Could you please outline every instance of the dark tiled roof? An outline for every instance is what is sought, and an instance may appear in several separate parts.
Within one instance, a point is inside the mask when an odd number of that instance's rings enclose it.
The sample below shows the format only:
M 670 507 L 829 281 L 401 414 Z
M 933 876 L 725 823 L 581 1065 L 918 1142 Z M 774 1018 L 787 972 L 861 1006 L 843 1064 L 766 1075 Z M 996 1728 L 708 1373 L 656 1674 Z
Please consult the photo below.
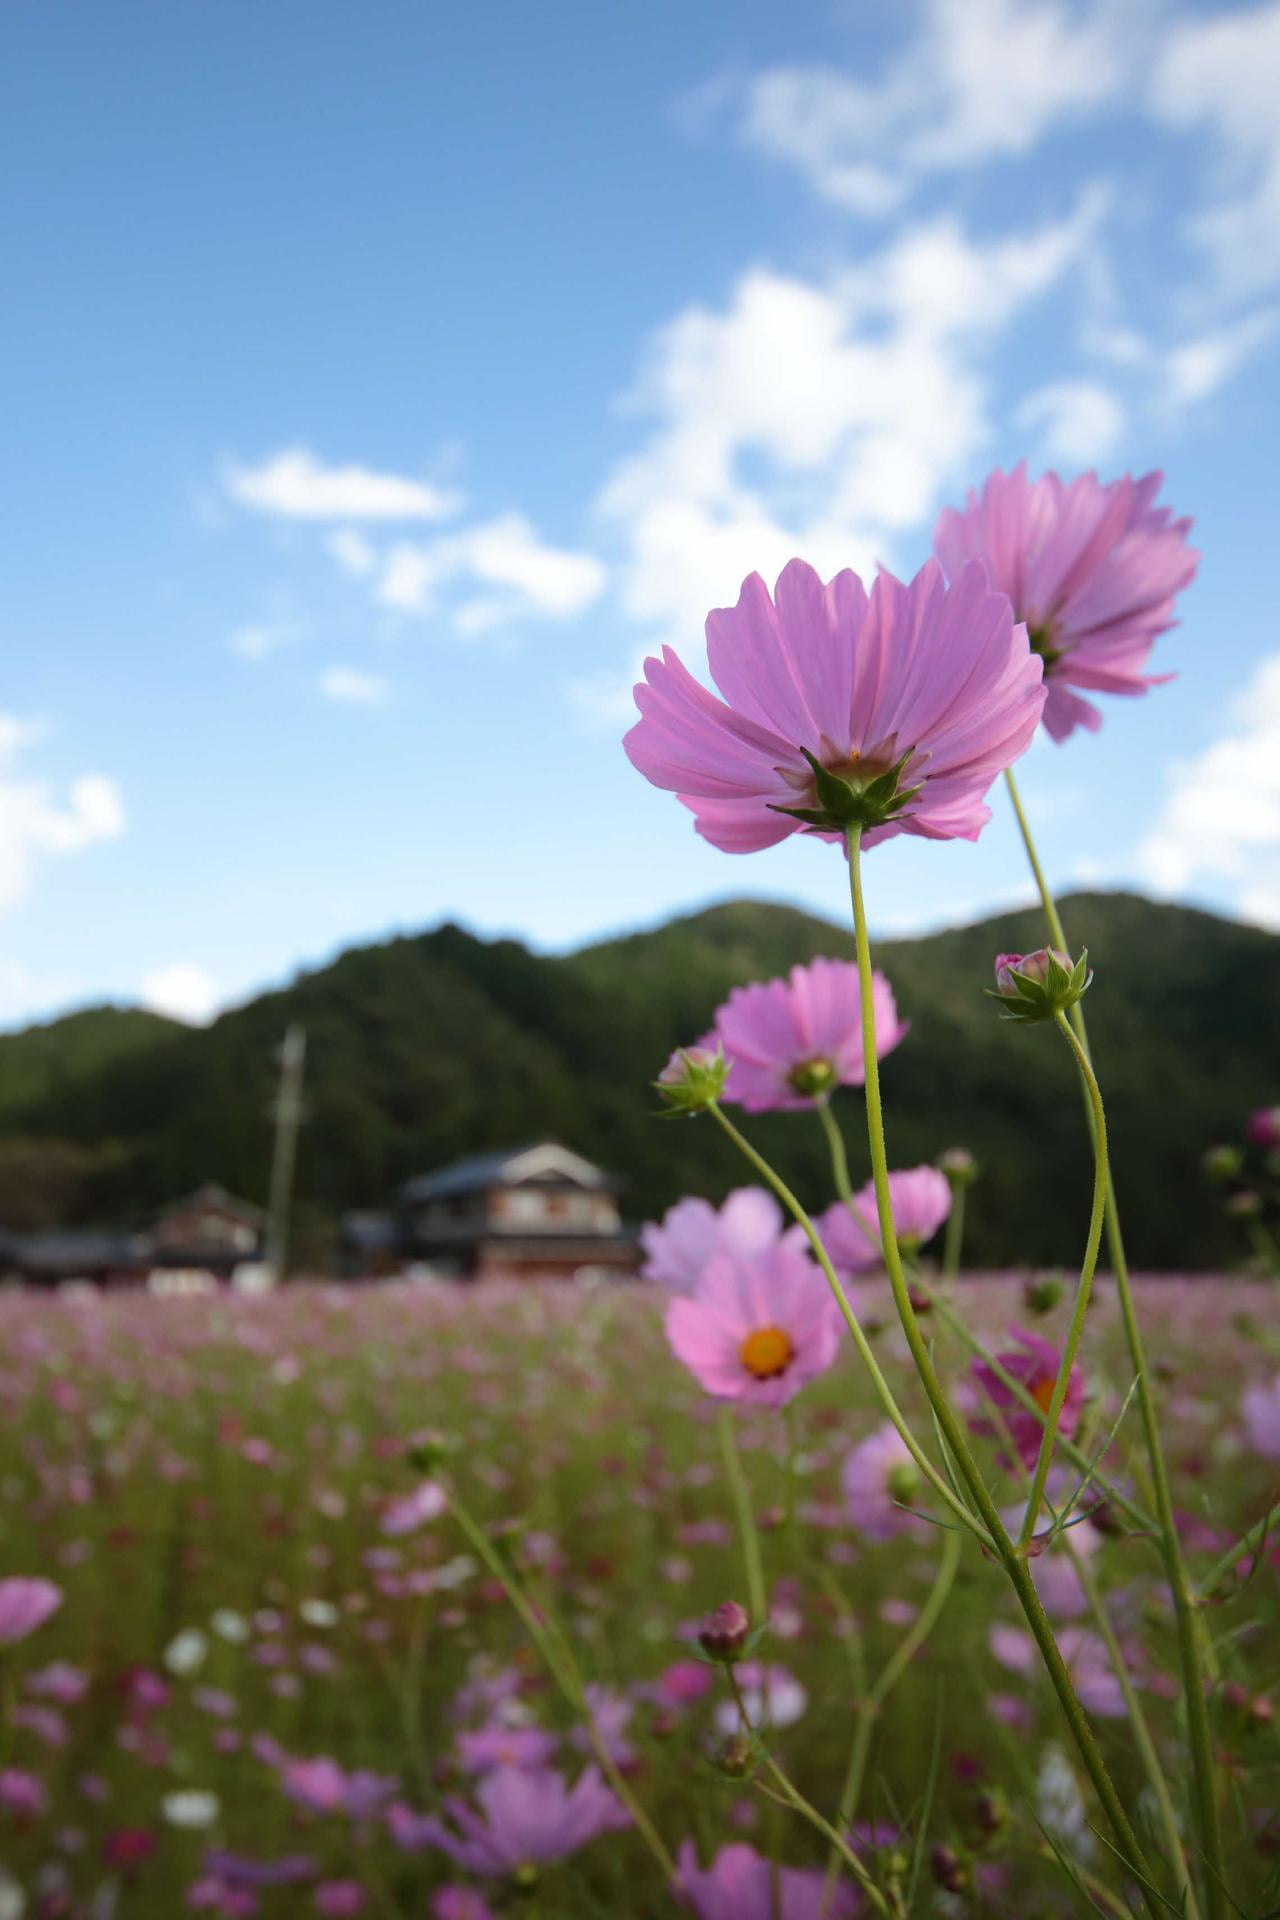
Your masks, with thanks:
M 509 1178 L 512 1165 L 526 1156 L 544 1150 L 572 1153 L 554 1141 L 542 1140 L 503 1150 L 468 1157 L 431 1174 L 416 1177 L 400 1188 L 400 1198 L 410 1204 L 483 1189 Z M 610 1178 L 598 1169 L 593 1168 L 599 1186 L 607 1187 L 613 1184 Z M 577 1160 L 583 1156 L 571 1155 Z

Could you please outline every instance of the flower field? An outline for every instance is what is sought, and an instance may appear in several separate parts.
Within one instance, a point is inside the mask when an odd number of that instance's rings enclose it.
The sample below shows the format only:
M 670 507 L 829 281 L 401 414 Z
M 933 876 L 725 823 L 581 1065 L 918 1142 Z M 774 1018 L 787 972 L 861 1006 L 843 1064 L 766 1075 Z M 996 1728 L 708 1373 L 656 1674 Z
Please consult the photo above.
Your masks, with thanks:
M 834 1846 L 749 1751 L 734 1693 L 799 1796 L 834 1821 L 852 1760 L 860 1774 L 842 1837 L 894 1913 L 1125 1912 L 1114 1855 L 999 1565 L 903 1500 L 878 1527 L 850 1458 L 882 1420 L 852 1348 L 792 1406 L 716 1406 L 671 1355 L 656 1287 L 512 1290 L 494 1282 L 471 1289 L 296 1286 L 269 1298 L 3 1300 L 0 1637 L 6 1707 L 0 1774 L 0 1915 L 359 1914 L 643 1920 L 670 1910 L 725 1920 L 848 1914 L 868 1900 Z M 1276 1496 L 1280 1418 L 1264 1337 L 1275 1296 L 1264 1283 L 1160 1279 L 1136 1288 L 1161 1393 L 1179 1533 L 1201 1600 L 1223 1827 L 1241 1911 L 1259 1917 L 1276 1907 L 1280 1759 L 1270 1701 L 1280 1675 L 1280 1568 L 1273 1543 L 1221 1560 Z M 1157 1542 L 1092 1490 L 1031 1565 L 1082 1700 L 1139 1837 L 1158 1856 L 1165 1817 L 1187 1833 L 1171 1613 Z M 1076 1443 L 1096 1455 L 1123 1414 L 1107 1465 L 1139 1508 L 1146 1499 L 1111 1284 L 1099 1278 L 1080 1353 L 1085 1390 Z M 1006 1508 L 1025 1498 L 1022 1473 L 961 1344 L 935 1316 L 931 1338 L 972 1422 L 992 1489 Z M 713 1607 L 748 1598 L 753 1541 L 767 1598 L 768 1625 L 735 1665 L 700 1656 L 698 1628 Z M 871 1347 L 919 1424 L 928 1418 L 882 1280 L 856 1288 Z M 1029 1313 L 1015 1281 L 960 1279 L 965 1324 L 998 1345 Z M 1162 1814 L 1139 1745 L 1149 1740 L 1170 1783 Z M 1065 1303 L 1034 1325 L 1060 1341 Z M 755 1524 L 743 1532 L 737 1468 Z

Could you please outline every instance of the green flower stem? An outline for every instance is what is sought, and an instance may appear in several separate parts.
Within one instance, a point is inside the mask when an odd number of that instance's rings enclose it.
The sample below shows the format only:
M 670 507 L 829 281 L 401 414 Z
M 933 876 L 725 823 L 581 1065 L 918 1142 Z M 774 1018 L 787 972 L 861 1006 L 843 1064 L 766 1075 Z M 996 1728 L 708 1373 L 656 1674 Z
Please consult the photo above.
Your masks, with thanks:
M 767 1183 L 805 1233 L 886 1414 L 933 1489 L 966 1528 L 989 1550 L 995 1551 L 995 1543 L 987 1529 L 956 1494 L 917 1441 L 895 1399 L 814 1224 L 794 1193 L 715 1102 L 710 1100 L 707 1108 L 734 1144 Z
M 754 1629 L 766 1626 L 768 1619 L 768 1602 L 758 1532 L 736 1442 L 732 1410 L 725 1405 L 719 1410 L 718 1427 L 725 1474 L 734 1508 L 743 1558 L 749 1611 Z
M 1070 1323 L 1049 1404 L 1019 1542 L 1019 1549 L 1025 1551 L 1034 1534 L 1072 1372 L 1082 1336 L 1101 1241 L 1106 1203 L 1108 1157 L 1105 1113 L 1100 1090 L 1088 1058 L 1062 1011 L 1053 1017 L 1072 1050 L 1087 1091 L 1093 1118 L 1092 1132 L 1095 1167 L 1091 1215 L 1083 1260 Z
M 943 1288 L 949 1291 L 959 1274 L 963 1244 L 967 1187 L 962 1181 L 952 1187 L 952 1206 L 946 1225 L 941 1279 Z
M 1194 1588 L 1194 1596 L 1201 1605 L 1209 1602 L 1221 1582 L 1233 1569 L 1240 1559 L 1259 1552 L 1267 1537 L 1280 1531 L 1280 1501 L 1271 1507 L 1259 1520 L 1225 1552 Z
M 1177 1814 L 1169 1789 L 1167 1779 L 1144 1712 L 1086 1554 L 1076 1550 L 1069 1529 L 1061 1535 L 1069 1553 L 1100 1636 L 1103 1641 L 1124 1700 L 1130 1726 L 1154 1797 L 1169 1857 L 1176 1869 L 1181 1910 L 1187 1920 L 1199 1920 L 1200 1912 L 1181 1837 Z
M 840 1800 L 836 1824 L 841 1831 L 848 1829 L 856 1814 L 875 1726 L 885 1703 L 906 1668 L 930 1636 L 948 1598 L 959 1562 L 960 1538 L 953 1531 L 944 1536 L 940 1564 L 932 1586 L 917 1617 L 864 1698 L 858 1702 L 854 1738 Z M 828 1900 L 838 1866 L 838 1855 L 833 1851 L 824 1888 L 824 1906 Z
M 966 1437 L 939 1380 L 912 1304 L 896 1241 L 879 1082 L 871 957 L 861 879 L 861 826 L 848 830 L 849 879 L 859 973 L 868 1133 L 882 1243 L 892 1292 L 909 1349 L 943 1436 L 1016 1593 L 1095 1790 L 1116 1836 L 1119 1852 L 1138 1877 L 1153 1917 L 1162 1912 L 1140 1845 L 1125 1812 L 1070 1677 L 1025 1558 L 1014 1545 L 971 1452 Z
M 1025 1386 L 971 1330 L 948 1302 L 935 1296 L 934 1310 L 937 1317 L 962 1343 L 971 1355 L 989 1369 L 1014 1397 L 1022 1409 L 1042 1423 L 1047 1419 L 1046 1410 L 1039 1406 Z M 1060 1435 L 1059 1444 L 1063 1453 L 1082 1474 L 1088 1474 L 1093 1485 L 1142 1532 L 1154 1535 L 1156 1530 L 1150 1516 L 1118 1486 L 1101 1473 L 1093 1464 L 1088 1454 L 1076 1443 Z
M 1135 1308 L 1113 1182 L 1108 1174 L 1106 1200 L 1106 1234 L 1128 1348 L 1135 1376 L 1160 1541 L 1174 1608 L 1188 1737 L 1192 1756 L 1200 1842 L 1205 1861 L 1206 1905 L 1210 1920 L 1225 1920 L 1227 1901 L 1227 1871 L 1221 1830 L 1203 1658 L 1193 1593 L 1182 1554 L 1160 1432 L 1159 1418 Z M 1053 942 L 1067 952 L 1066 937 L 1057 907 L 1042 869 L 1011 769 L 1004 776 Z M 1090 1058 L 1086 1024 L 1079 1002 L 1069 1013 L 1084 1058 Z
M 759 1746 L 762 1767 L 783 1800 L 811 1824 L 828 1840 L 844 1865 L 848 1868 L 878 1913 L 889 1920 L 890 1911 L 887 1902 L 865 1867 L 839 1832 L 799 1791 L 760 1742 L 751 1721 L 732 1663 L 726 1663 L 724 1668 L 744 1732 L 754 1745 Z
M 677 1864 L 607 1750 L 586 1697 L 584 1685 L 566 1643 L 558 1647 L 511 1569 L 507 1566 L 484 1530 L 449 1486 L 449 1508 L 468 1541 L 501 1586 L 571 1709 L 582 1719 L 594 1755 L 615 1794 L 629 1812 L 636 1827 L 663 1874 L 664 1884 L 676 1900 Z

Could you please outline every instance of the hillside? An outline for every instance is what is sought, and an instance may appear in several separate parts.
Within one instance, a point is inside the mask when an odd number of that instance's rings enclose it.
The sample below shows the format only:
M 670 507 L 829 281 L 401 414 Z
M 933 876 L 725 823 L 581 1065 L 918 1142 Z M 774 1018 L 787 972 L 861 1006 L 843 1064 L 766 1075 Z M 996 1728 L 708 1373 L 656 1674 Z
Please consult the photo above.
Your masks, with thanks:
M 225 1015 L 203 1032 L 158 1023 L 115 1030 L 112 1046 L 85 1047 L 84 1014 L 1 1042 L 24 1066 L 0 1097 L 0 1136 L 73 1144 L 94 1154 L 98 1174 L 82 1202 L 125 1222 L 207 1178 L 260 1201 L 265 1192 L 275 1047 L 290 1019 L 307 1026 L 309 1110 L 298 1173 L 302 1245 L 318 1257 L 342 1208 L 383 1203 L 399 1180 L 468 1152 L 549 1134 L 624 1173 L 631 1214 L 655 1212 L 684 1191 L 716 1192 L 742 1176 L 729 1145 L 705 1123 L 659 1122 L 648 1083 L 673 1045 L 694 1039 L 729 986 L 822 953 L 851 955 L 849 934 L 790 907 L 731 903 L 564 957 L 536 956 L 515 941 L 485 942 L 452 925 L 359 950 Z M 1280 1062 L 1280 939 L 1206 914 L 1123 895 L 1078 895 L 1063 910 L 1073 939 L 1087 942 L 1098 975 L 1088 1008 L 1111 1118 L 1117 1173 L 1134 1260 L 1146 1267 L 1212 1265 L 1233 1249 L 1198 1171 L 1204 1145 L 1238 1133 L 1241 1113 L 1276 1096 Z M 973 1203 L 973 1256 L 995 1262 L 1075 1259 L 1087 1210 L 1089 1163 L 1072 1068 L 1053 1032 L 1006 1026 L 983 994 L 994 952 L 1036 945 L 1040 923 L 1030 911 L 916 940 L 883 941 L 876 950 L 913 1032 L 883 1068 L 893 1160 L 909 1165 L 959 1141 L 973 1147 L 985 1170 Z M 830 1197 L 816 1124 L 764 1119 L 750 1130 L 815 1205 Z M 842 1095 L 854 1168 L 863 1166 L 856 1094 Z

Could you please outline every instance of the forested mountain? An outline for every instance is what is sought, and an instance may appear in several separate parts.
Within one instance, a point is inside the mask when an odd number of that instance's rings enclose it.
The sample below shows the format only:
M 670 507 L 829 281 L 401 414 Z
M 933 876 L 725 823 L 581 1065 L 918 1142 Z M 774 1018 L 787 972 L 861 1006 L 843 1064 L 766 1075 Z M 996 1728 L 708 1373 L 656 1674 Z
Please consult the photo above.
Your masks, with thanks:
M 470 1152 L 551 1135 L 621 1173 L 628 1213 L 642 1218 L 688 1190 L 716 1194 L 745 1176 L 729 1145 L 708 1122 L 658 1120 L 649 1083 L 674 1045 L 694 1040 L 729 987 L 820 954 L 852 957 L 848 932 L 788 907 L 738 901 L 566 956 L 540 957 L 514 941 L 485 942 L 452 925 L 360 949 L 226 1014 L 204 1031 L 105 1008 L 0 1040 L 0 1225 L 20 1201 L 43 1157 L 79 1171 L 61 1185 L 63 1216 L 139 1222 L 158 1204 L 210 1178 L 255 1201 L 265 1196 L 276 1049 L 287 1023 L 300 1020 L 308 1031 L 308 1112 L 298 1170 L 300 1246 L 320 1258 L 343 1208 L 384 1204 L 399 1181 Z M 1097 976 L 1088 1004 L 1132 1256 L 1143 1267 L 1212 1265 L 1230 1256 L 1233 1244 L 1199 1170 L 1204 1146 L 1238 1134 L 1243 1113 L 1280 1096 L 1280 938 L 1196 911 L 1119 895 L 1080 895 L 1064 904 L 1071 939 L 1088 945 Z M 984 1177 L 971 1198 L 972 1255 L 988 1261 L 1076 1259 L 1088 1213 L 1089 1157 L 1074 1069 L 1056 1033 L 1007 1025 L 984 995 L 994 952 L 1038 945 L 1040 918 L 1028 911 L 915 940 L 881 941 L 876 950 L 912 1032 L 883 1067 L 892 1160 L 906 1166 L 963 1142 L 979 1155 Z M 750 1133 L 816 1206 L 830 1198 L 818 1126 L 802 1116 L 751 1121 Z M 866 1169 L 857 1093 L 839 1099 L 857 1177 Z

